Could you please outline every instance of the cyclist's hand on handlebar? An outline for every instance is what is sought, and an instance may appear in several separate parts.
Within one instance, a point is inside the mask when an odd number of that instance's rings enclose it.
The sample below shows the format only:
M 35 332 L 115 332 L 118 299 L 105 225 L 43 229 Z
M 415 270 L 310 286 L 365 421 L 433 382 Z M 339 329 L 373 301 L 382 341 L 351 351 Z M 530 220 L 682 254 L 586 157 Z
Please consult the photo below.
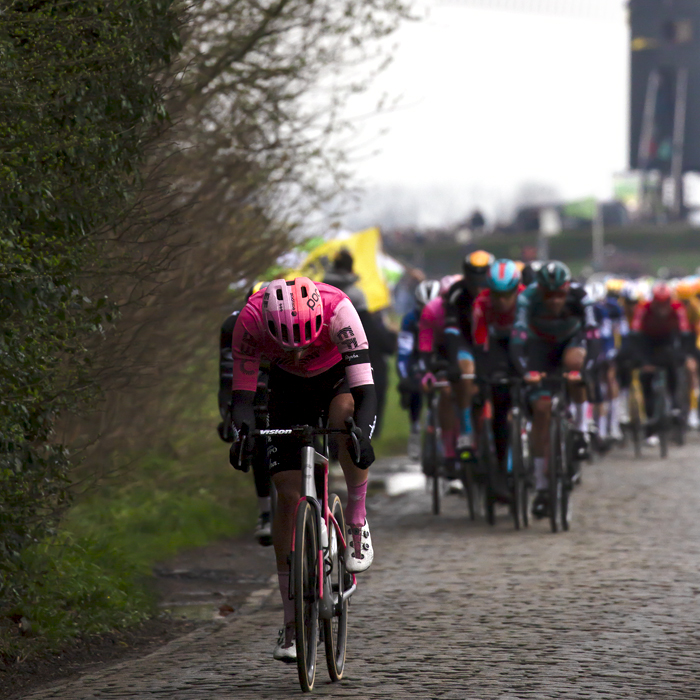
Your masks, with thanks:
M 358 437 L 359 447 L 359 459 L 355 459 L 356 455 L 351 452 L 351 455 L 356 466 L 362 469 L 367 469 L 375 460 L 375 454 L 369 438 L 363 436 L 362 431 L 358 428 L 360 431 L 360 436 Z
M 421 378 L 421 385 L 423 389 L 426 393 L 432 390 L 433 386 L 436 382 L 436 378 L 432 372 L 428 372 Z
M 217 431 L 221 440 L 225 442 L 230 443 L 234 441 L 234 435 L 230 421 L 221 421 L 217 426 Z
M 233 437 L 229 455 L 230 464 L 236 469 L 244 472 L 248 472 L 250 468 L 250 462 L 255 444 L 254 439 L 248 436 L 248 427 L 244 425 L 241 431 L 237 430 L 235 426 L 232 426 Z
M 525 374 L 524 378 L 526 383 L 535 384 L 540 382 L 544 378 L 545 374 L 540 372 L 530 371 Z
M 348 437 L 348 441 L 347 448 L 353 462 L 358 467 L 362 469 L 367 469 L 374 462 L 375 458 L 374 451 L 369 438 L 364 436 L 362 429 L 356 426 L 353 419 L 348 419 L 345 426 L 352 432 Z

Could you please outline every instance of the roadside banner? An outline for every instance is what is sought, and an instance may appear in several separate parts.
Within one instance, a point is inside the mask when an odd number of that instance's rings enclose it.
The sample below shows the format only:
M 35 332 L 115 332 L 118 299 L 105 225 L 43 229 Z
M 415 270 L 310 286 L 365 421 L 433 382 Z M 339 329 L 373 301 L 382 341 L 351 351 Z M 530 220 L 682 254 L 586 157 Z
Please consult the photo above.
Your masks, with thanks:
M 403 273 L 403 266 L 382 252 L 380 230 L 376 226 L 359 232 L 348 234 L 340 234 L 333 239 L 321 242 L 309 252 L 306 258 L 298 268 L 285 275 L 288 280 L 298 276 L 306 276 L 317 281 L 322 281 L 327 271 L 331 268 L 334 257 L 340 250 L 345 249 L 352 254 L 354 261 L 353 271 L 359 278 L 357 285 L 365 294 L 369 310 L 373 312 L 389 307 L 392 302 L 388 280 L 395 282 Z

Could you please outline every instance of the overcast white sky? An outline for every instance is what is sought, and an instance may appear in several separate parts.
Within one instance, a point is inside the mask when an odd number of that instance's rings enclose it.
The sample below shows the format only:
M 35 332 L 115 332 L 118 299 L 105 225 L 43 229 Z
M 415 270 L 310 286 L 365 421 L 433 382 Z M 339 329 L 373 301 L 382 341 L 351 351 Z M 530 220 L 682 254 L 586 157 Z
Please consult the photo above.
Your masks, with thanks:
M 423 21 L 405 24 L 391 40 L 397 45 L 392 66 L 374 83 L 368 95 L 352 104 L 353 113 L 364 113 L 384 92 L 401 97 L 402 107 L 384 115 L 360 122 L 357 143 L 367 140 L 380 152 L 371 156 L 368 148 L 355 164 L 356 173 L 368 191 L 360 218 L 375 216 L 395 200 L 406 199 L 413 208 L 412 216 L 425 225 L 453 221 L 478 203 L 491 215 L 512 205 L 524 183 L 551 184 L 564 198 L 611 197 L 613 174 L 627 168 L 629 30 L 623 0 L 421 0 L 416 8 L 429 14 Z

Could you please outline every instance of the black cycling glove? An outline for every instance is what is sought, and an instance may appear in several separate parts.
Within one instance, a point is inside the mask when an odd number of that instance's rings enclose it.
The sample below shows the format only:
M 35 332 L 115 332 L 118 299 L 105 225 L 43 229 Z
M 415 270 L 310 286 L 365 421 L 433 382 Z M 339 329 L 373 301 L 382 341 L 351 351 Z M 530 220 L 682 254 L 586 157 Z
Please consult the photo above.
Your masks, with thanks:
M 356 458 L 355 451 L 350 437 L 348 437 L 348 449 L 355 465 L 365 470 L 376 460 L 370 439 L 376 424 L 376 394 L 374 384 L 357 386 L 351 389 L 355 405 L 354 420 L 358 429 L 357 434 L 359 442 L 360 452 L 359 459 Z

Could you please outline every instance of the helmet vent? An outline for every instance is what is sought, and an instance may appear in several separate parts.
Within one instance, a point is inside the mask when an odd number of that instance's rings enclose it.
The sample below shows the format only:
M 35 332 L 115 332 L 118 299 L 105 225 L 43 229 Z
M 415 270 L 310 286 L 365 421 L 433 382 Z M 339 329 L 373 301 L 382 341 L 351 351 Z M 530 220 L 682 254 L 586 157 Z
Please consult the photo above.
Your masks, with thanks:
M 308 297 L 308 293 L 307 288 L 306 286 L 302 286 L 301 289 L 301 294 L 302 298 L 306 298 Z
M 305 339 L 310 342 L 312 335 L 311 327 L 311 323 L 310 321 L 306 321 L 305 326 Z
M 299 343 L 301 342 L 300 333 L 300 328 L 298 323 L 294 323 L 296 324 L 293 324 L 293 333 L 294 341 L 295 343 Z
M 280 288 L 277 288 L 276 293 L 277 299 L 281 301 L 283 300 L 283 296 L 282 291 Z
M 316 331 L 318 332 L 321 326 L 322 321 L 321 316 L 320 314 L 316 316 Z
M 283 342 L 288 343 L 289 341 L 289 335 L 288 330 L 286 324 L 281 324 L 281 328 L 282 340 Z
M 268 327 L 270 331 L 271 334 L 275 337 L 276 337 L 276 329 L 274 324 L 272 321 L 268 321 Z

